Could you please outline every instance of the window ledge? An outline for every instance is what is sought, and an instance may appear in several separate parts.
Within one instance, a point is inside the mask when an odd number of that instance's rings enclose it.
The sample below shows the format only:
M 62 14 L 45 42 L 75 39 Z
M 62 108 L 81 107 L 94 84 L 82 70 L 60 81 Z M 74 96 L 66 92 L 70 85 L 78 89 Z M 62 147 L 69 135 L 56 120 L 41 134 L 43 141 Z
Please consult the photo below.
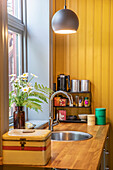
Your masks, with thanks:
M 43 129 L 47 127 L 48 125 L 48 120 L 30 120 L 25 122 L 30 123 L 37 125 L 35 127 L 35 129 Z

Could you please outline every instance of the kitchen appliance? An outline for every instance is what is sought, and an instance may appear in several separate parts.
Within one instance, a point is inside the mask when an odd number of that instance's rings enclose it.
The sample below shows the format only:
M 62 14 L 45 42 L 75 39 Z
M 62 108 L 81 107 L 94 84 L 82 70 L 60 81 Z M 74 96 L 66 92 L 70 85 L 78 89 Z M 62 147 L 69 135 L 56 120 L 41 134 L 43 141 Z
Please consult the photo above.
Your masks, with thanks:
M 71 92 L 79 92 L 80 90 L 80 80 L 73 80 L 75 79 L 71 80 Z
M 58 74 L 57 81 L 57 90 L 68 91 L 67 89 L 67 85 L 68 85 L 68 89 L 70 89 L 70 76 L 68 75 L 60 74 L 59 76 Z
M 3 155 L 3 164 L 11 164 L 30 165 L 46 165 L 49 160 L 51 156 L 51 132 L 50 130 L 46 130 L 28 129 L 27 130 L 23 129 L 14 129 L 4 134 L 2 138 L 3 142 L 2 141 Z
M 90 92 L 90 81 L 88 80 L 81 80 L 81 92 Z

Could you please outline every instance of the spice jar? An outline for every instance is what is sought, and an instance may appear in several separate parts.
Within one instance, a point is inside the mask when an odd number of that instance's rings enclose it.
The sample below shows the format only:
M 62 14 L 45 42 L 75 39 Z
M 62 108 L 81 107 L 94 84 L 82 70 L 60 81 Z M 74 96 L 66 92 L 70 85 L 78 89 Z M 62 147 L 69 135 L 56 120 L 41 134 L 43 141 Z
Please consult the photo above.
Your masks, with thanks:
M 90 105 L 90 101 L 88 97 L 85 97 L 84 104 L 85 107 L 89 107 Z
M 60 97 L 54 97 L 54 106 L 59 106 L 60 104 Z
M 67 99 L 65 98 L 61 98 L 59 101 L 59 106 L 66 106 L 67 102 Z
M 79 96 L 75 96 L 75 106 L 78 107 L 79 105 Z
M 80 96 L 79 99 L 79 107 L 83 107 L 84 103 L 84 96 Z

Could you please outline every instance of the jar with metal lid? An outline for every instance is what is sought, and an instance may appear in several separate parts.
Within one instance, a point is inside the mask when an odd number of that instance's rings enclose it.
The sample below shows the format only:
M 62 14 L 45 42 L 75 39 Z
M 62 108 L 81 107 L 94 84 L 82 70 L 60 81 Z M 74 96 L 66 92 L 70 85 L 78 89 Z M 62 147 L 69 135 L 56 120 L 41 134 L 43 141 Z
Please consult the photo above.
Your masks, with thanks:
M 75 96 L 75 106 L 78 107 L 79 105 L 79 96 Z
M 84 103 L 84 96 L 80 96 L 79 99 L 79 107 L 83 107 Z
M 85 97 L 84 104 L 85 107 L 89 107 L 90 105 L 90 101 L 88 97 Z

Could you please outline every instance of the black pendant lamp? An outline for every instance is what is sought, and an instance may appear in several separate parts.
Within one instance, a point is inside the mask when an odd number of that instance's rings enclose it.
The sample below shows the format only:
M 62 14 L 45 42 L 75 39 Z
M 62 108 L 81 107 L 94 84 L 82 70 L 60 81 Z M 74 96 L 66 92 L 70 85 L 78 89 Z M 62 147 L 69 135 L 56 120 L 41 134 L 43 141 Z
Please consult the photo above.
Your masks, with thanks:
M 55 33 L 62 34 L 69 34 L 76 33 L 77 30 L 79 26 L 79 21 L 77 15 L 71 10 L 66 8 L 66 0 L 65 0 L 65 4 L 64 9 L 62 9 L 56 12 L 53 17 L 52 20 L 52 28 Z

